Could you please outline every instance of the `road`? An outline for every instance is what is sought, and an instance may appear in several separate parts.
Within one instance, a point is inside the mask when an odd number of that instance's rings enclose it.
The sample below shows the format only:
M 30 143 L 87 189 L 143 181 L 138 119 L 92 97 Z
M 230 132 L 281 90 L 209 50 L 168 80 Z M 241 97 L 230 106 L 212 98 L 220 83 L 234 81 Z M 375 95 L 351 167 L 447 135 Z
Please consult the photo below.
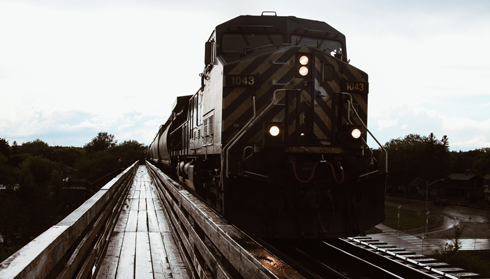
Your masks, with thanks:
M 428 211 L 430 211 L 430 220 L 428 228 L 428 234 L 426 235 L 426 226 L 403 231 L 399 231 L 380 224 L 378 227 L 384 232 L 371 235 L 374 238 L 419 253 L 430 255 L 436 249 L 441 249 L 447 244 L 453 244 L 455 233 L 455 226 L 462 228 L 463 233 L 459 240 L 461 246 L 461 250 L 490 250 L 490 211 L 452 205 L 444 206 L 436 206 L 432 204 L 428 204 Z M 400 198 L 386 197 L 386 203 L 395 206 L 400 206 L 411 210 L 420 211 L 423 216 L 427 210 L 425 201 L 419 201 Z
M 429 203 L 428 208 L 430 219 L 428 230 L 430 235 L 434 237 L 442 238 L 447 235 L 448 230 L 453 231 L 452 228 L 456 225 L 464 226 L 465 230 L 462 238 L 475 238 L 475 233 L 477 238 L 490 238 L 490 211 L 460 206 L 449 205 L 447 206 L 437 206 Z M 422 215 L 425 215 L 426 209 L 426 205 L 425 201 L 421 201 L 399 198 L 387 197 L 386 203 L 395 206 L 400 206 L 411 210 L 420 211 Z M 416 235 L 425 233 L 425 228 L 422 227 L 404 232 Z

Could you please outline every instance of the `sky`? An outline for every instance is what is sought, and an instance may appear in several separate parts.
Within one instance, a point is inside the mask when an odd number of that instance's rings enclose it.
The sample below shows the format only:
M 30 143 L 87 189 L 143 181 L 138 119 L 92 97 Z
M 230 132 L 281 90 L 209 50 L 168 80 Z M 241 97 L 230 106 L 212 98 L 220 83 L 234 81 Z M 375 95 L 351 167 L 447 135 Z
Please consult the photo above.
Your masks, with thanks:
M 327 22 L 346 36 L 350 63 L 368 73 L 370 82 L 368 127 L 381 144 L 411 134 L 428 135 L 432 132 L 439 140 L 447 134 L 451 151 L 466 151 L 490 146 L 490 0 L 454 1 L 450 0 L 374 1 L 349 0 L 343 1 L 265 1 L 185 0 L 181 1 L 153 0 L 0 0 L 0 137 L 19 144 L 39 139 L 53 146 L 83 146 L 100 132 L 112 133 L 119 142 L 135 140 L 146 145 L 151 143 L 159 127 L 168 118 L 171 105 L 177 96 L 195 94 L 200 86 L 200 73 L 204 66 L 204 44 L 216 25 L 240 15 L 259 15 L 264 11 L 274 11 L 280 16 L 293 16 Z M 369 144 L 376 149 L 377 144 L 370 139 Z

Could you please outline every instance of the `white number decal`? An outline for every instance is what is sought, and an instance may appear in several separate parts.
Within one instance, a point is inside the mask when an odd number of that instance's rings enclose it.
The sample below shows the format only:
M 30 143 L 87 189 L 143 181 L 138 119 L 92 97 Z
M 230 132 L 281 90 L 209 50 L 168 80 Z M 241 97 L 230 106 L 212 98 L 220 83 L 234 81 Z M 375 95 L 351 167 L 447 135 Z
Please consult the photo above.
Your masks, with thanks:
M 362 83 L 347 82 L 346 86 L 347 88 L 347 90 L 363 92 L 364 90 L 364 84 Z
M 255 83 L 255 77 L 253 76 L 231 76 L 231 85 L 234 86 L 241 86 L 239 85 L 246 86 L 253 86 Z
M 254 78 L 255 77 L 251 76 L 249 78 L 249 83 L 248 81 L 249 85 L 253 85 L 255 83 Z

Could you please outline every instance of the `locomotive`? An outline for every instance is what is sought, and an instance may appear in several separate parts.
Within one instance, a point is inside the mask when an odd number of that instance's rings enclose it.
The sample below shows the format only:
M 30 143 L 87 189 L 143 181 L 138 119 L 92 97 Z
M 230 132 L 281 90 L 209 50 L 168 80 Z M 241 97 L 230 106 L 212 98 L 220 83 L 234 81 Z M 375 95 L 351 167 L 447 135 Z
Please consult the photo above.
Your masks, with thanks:
M 384 220 L 384 189 L 387 174 L 374 168 L 372 150 L 367 146 L 367 109 L 369 86 L 367 74 L 349 63 L 347 56 L 345 36 L 327 23 L 266 12 L 259 16 L 239 16 L 217 26 L 205 44 L 204 70 L 200 74 L 201 86 L 195 94 L 176 97 L 168 120 L 162 125 L 147 152 L 148 160 L 203 200 L 233 224 L 247 232 L 263 238 L 294 239 L 323 239 L 359 235 Z

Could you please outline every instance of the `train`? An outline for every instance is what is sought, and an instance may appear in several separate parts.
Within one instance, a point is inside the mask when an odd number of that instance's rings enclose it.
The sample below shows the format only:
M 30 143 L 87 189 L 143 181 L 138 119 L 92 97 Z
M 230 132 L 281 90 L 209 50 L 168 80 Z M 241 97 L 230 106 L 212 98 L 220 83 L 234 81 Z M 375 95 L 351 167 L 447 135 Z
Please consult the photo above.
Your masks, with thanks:
M 233 225 L 254 236 L 275 239 L 325 239 L 360 235 L 384 220 L 384 197 L 387 172 L 377 169 L 372 150 L 367 144 L 367 126 L 369 85 L 367 73 L 351 65 L 347 55 L 345 35 L 324 22 L 290 16 L 279 16 L 274 12 L 265 12 L 260 15 L 242 15 L 216 26 L 204 46 L 204 67 L 200 75 L 201 86 L 196 93 L 177 97 L 171 108 L 169 118 L 159 129 L 147 152 L 147 159 L 206 203 Z

